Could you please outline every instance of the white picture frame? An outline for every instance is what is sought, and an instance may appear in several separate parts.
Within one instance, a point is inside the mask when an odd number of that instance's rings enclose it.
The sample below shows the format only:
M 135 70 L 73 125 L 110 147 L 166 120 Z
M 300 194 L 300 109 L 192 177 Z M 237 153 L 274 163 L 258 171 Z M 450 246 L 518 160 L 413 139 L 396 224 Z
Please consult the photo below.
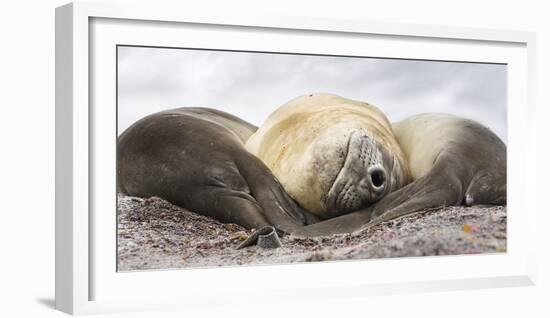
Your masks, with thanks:
M 529 32 L 443 27 L 357 21 L 302 19 L 279 16 L 218 16 L 211 13 L 189 12 L 184 6 L 164 7 L 142 4 L 127 6 L 112 4 L 72 3 L 56 9 L 56 296 L 56 309 L 72 314 L 82 314 L 248 302 L 275 302 L 368 295 L 529 285 L 534 283 L 535 251 L 536 192 L 521 191 L 521 184 L 536 184 L 535 165 L 524 165 L 535 154 L 534 81 L 535 60 L 534 56 L 535 34 Z M 223 40 L 216 32 L 233 28 L 238 32 L 271 32 L 279 37 L 291 39 L 299 33 L 326 39 L 344 37 L 352 43 L 356 37 L 375 37 L 388 42 L 377 48 L 387 57 L 393 45 L 411 44 L 406 56 L 426 58 L 426 44 L 438 52 L 438 59 L 506 62 L 510 64 L 509 88 L 509 202 L 508 206 L 509 244 L 507 253 L 499 255 L 437 257 L 250 267 L 126 273 L 117 273 L 112 254 L 115 235 L 97 236 L 114 223 L 115 215 L 108 221 L 109 212 L 100 216 L 91 212 L 100 207 L 109 206 L 109 200 L 102 201 L 97 185 L 115 191 L 113 175 L 100 171 L 112 169 L 112 162 L 100 158 L 112 158 L 112 137 L 97 129 L 98 119 L 115 126 L 115 114 L 109 106 L 113 97 L 112 56 L 102 54 L 122 37 L 131 43 L 153 41 L 153 45 L 178 45 L 176 35 L 180 26 L 207 27 L 213 34 L 211 39 Z M 216 281 L 243 285 L 230 295 Z M 185 281 L 185 288 L 176 288 L 169 282 Z M 154 40 L 147 31 L 152 24 L 155 28 Z M 106 101 L 101 108 L 91 106 L 99 101 Z M 273 41 L 270 45 L 283 49 L 280 43 Z M 97 27 L 97 21 L 107 21 L 106 25 Z M 198 41 L 196 36 L 188 41 Z

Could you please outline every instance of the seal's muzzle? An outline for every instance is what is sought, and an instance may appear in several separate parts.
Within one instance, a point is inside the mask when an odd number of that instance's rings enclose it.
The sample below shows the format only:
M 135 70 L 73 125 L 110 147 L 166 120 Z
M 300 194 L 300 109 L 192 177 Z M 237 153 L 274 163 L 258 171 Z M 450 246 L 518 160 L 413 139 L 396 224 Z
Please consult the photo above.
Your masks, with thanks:
M 345 162 L 327 196 L 327 204 L 329 211 L 336 215 L 355 210 L 365 207 L 379 200 L 384 196 L 389 182 L 388 177 L 388 173 L 383 165 L 383 156 L 379 145 L 371 134 L 362 130 L 355 131 L 350 135 Z

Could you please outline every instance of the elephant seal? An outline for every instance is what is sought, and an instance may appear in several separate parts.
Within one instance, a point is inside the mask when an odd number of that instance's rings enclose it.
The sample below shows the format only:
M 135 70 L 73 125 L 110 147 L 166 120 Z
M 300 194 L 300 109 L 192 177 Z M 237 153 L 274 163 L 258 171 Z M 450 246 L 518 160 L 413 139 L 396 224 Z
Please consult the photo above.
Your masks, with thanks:
M 264 162 L 278 179 L 288 193 L 293 198 L 304 208 L 323 219 L 331 218 L 366 207 L 407 183 L 409 178 L 405 157 L 393 135 L 391 126 L 384 113 L 374 106 L 369 104 L 326 93 L 318 93 L 298 97 L 290 101 L 273 112 L 264 123 L 247 141 L 246 148 Z
M 261 228 L 265 226 L 273 226 L 284 232 L 289 232 L 317 220 L 314 216 L 302 210 L 288 195 L 267 167 L 253 155 L 246 151 L 244 143 L 258 128 L 228 113 L 206 108 L 178 108 L 153 114 L 141 119 L 123 132 L 117 142 L 117 183 L 120 192 L 133 196 L 146 197 L 157 196 L 195 212 L 212 217 L 224 223 L 236 223 L 248 228 Z
M 457 205 L 506 205 L 506 146 L 492 131 L 475 121 L 446 114 L 419 114 L 405 119 L 393 125 L 393 131 L 407 158 L 413 181 L 404 187 L 386 196 L 373 206 L 343 216 L 304 227 L 293 233 L 298 236 L 320 236 L 341 233 L 351 233 L 393 219 L 426 209 Z

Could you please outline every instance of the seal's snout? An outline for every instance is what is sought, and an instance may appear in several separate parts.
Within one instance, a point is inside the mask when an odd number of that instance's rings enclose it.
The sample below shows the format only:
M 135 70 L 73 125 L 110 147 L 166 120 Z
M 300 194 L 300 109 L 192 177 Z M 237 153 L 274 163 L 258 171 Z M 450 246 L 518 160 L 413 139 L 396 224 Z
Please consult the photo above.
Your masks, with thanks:
M 327 201 L 328 211 L 332 213 L 331 217 L 366 207 L 379 200 L 386 194 L 390 184 L 389 174 L 384 165 L 381 147 L 370 133 L 363 131 L 355 131 L 350 135 L 348 149 L 344 164 L 337 177 L 328 194 Z

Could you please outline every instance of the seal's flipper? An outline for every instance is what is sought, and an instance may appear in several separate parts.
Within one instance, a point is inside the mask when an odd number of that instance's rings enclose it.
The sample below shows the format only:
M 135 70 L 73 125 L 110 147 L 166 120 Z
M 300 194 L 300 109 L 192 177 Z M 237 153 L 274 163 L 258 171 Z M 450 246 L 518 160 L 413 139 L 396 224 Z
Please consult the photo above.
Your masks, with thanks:
M 493 205 L 505 205 L 506 203 L 507 192 L 506 187 L 506 174 L 498 174 L 498 173 L 489 171 L 489 173 L 486 173 L 475 176 L 468 187 L 465 196 L 464 201 L 467 206 L 488 204 Z
M 413 197 L 410 199 L 395 207 L 385 211 L 381 215 L 371 218 L 373 219 L 358 230 L 361 230 L 374 226 L 384 222 L 396 219 L 419 212 L 441 207 L 456 205 L 451 203 L 452 200 L 445 199 L 445 197 L 449 198 L 449 192 L 439 189 L 431 189 L 434 190 L 428 193 L 431 195 L 421 195 L 417 197 Z
M 466 173 L 462 170 L 460 165 L 456 165 L 455 159 L 451 159 L 447 156 L 440 156 L 428 174 L 416 180 L 404 187 L 396 191 L 391 193 L 376 204 L 371 211 L 371 221 L 362 229 L 376 225 L 381 223 L 423 210 L 440 207 L 460 205 L 463 200 L 464 187 L 463 180 L 466 178 L 459 178 L 457 174 Z
M 293 236 L 300 237 L 313 237 L 326 236 L 336 234 L 351 233 L 358 230 L 370 221 L 370 214 L 368 209 L 363 209 L 348 214 L 323 221 L 297 229 L 291 233 Z
M 270 225 L 269 221 L 265 218 L 263 209 L 252 196 L 244 192 L 224 188 L 212 187 L 204 187 L 194 193 L 194 197 L 200 198 L 200 203 L 189 206 L 190 209 L 200 213 L 200 214 L 212 217 L 224 223 L 235 223 L 249 229 L 255 228 L 258 229 Z
M 435 207 L 450 205 L 455 205 L 461 196 L 456 193 L 456 189 L 427 184 L 426 179 L 420 179 L 397 191 L 391 193 L 373 206 L 341 216 L 304 227 L 293 232 L 292 234 L 301 237 L 315 237 L 346 233 L 353 233 L 386 221 L 404 216 L 418 211 Z
M 271 226 L 266 226 L 256 231 L 236 248 L 239 249 L 250 246 L 256 245 L 262 248 L 277 248 L 282 246 L 282 244 L 275 228 Z
M 275 177 L 263 162 L 252 154 L 248 154 L 247 156 L 243 155 L 239 157 L 237 164 L 239 171 L 246 181 L 250 189 L 252 195 L 261 206 L 265 214 L 265 218 L 276 228 L 284 232 L 289 233 L 307 224 L 315 222 L 319 220 L 311 214 L 301 208 L 287 193 Z

